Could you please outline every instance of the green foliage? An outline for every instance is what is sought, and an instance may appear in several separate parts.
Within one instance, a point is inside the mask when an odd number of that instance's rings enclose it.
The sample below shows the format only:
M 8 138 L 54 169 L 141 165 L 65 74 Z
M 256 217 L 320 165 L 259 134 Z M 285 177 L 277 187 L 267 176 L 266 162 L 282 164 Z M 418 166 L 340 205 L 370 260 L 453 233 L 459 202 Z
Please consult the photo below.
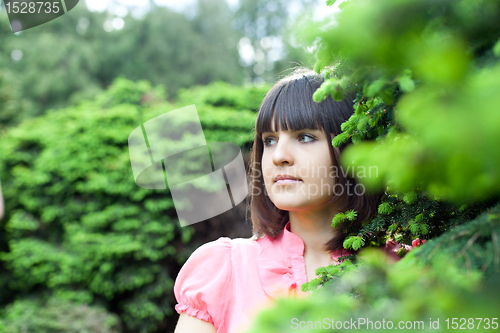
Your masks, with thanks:
M 496 201 L 495 199 L 488 201 L 471 204 L 465 206 L 461 209 L 453 204 L 430 199 L 423 195 L 417 195 L 415 201 L 410 205 L 406 201 L 402 200 L 400 195 L 387 193 L 381 198 L 382 202 L 379 207 L 379 214 L 366 223 L 361 229 L 357 230 L 350 229 L 347 232 L 356 234 L 366 240 L 366 245 L 377 246 L 382 246 L 388 239 L 392 239 L 400 243 L 409 244 L 416 238 L 423 240 L 438 237 L 449 229 L 462 224 L 466 223 L 471 219 L 475 218 L 478 214 L 492 206 Z
M 495 17 L 500 11 L 500 4 L 497 0 L 477 5 L 468 0 L 459 3 L 444 1 L 390 1 L 348 0 L 337 18 L 338 24 L 329 25 L 328 21 L 311 24 L 298 33 L 305 43 L 318 43 L 316 70 L 324 69 L 326 80 L 315 96 L 316 102 L 340 93 L 355 96 L 354 105 L 355 113 L 341 126 L 342 132 L 333 139 L 332 144 L 338 147 L 350 140 L 355 144 L 344 152 L 343 161 L 350 161 L 360 168 L 378 170 L 359 180 L 372 190 L 387 190 L 378 215 L 359 230 L 345 230 L 371 245 L 380 246 L 389 238 L 408 244 L 416 237 L 428 239 L 438 236 L 450 227 L 465 222 L 496 202 L 495 196 L 500 193 L 500 184 L 497 172 L 500 159 L 495 143 L 500 140 L 495 129 L 500 122 L 492 105 L 500 104 L 497 94 L 500 74 L 494 55 L 500 24 Z M 477 207 L 465 214 L 454 205 L 442 200 L 463 203 L 465 199 Z M 368 22 L 382 22 L 375 27 Z M 411 13 L 411 19 L 404 18 Z
M 30 116 L 33 111 L 34 107 L 30 102 L 22 98 L 21 84 L 20 79 L 17 79 L 12 71 L 7 68 L 0 68 L 0 132 L 6 127 L 19 122 L 22 119 Z
M 475 219 L 465 224 L 453 229 L 439 237 L 432 239 L 418 251 L 417 257 L 425 263 L 431 263 L 437 254 L 445 256 L 455 263 L 469 271 L 476 269 L 484 272 L 487 274 L 498 274 L 500 270 L 500 203 L 496 206 L 480 215 Z
M 369 166 L 377 165 L 379 172 L 379 178 L 367 179 L 366 184 L 376 187 L 385 181 L 390 181 L 402 191 L 407 191 L 418 184 L 430 194 L 455 200 L 463 200 L 471 197 L 486 198 L 500 192 L 500 184 L 496 175 L 500 160 L 494 143 L 500 141 L 494 125 L 500 122 L 492 105 L 498 105 L 498 80 L 500 67 L 492 67 L 477 72 L 464 79 L 464 85 L 439 94 L 434 86 L 422 87 L 407 95 L 400 101 L 398 114 L 400 123 L 407 128 L 407 134 L 388 135 L 382 144 L 365 144 L 358 149 L 346 152 L 346 160 L 354 160 L 358 165 Z M 455 112 L 449 113 L 450 108 Z M 432 118 L 432 122 L 427 121 Z
M 200 239 L 186 246 L 191 236 L 190 228 L 180 228 L 169 191 L 141 189 L 135 183 L 131 168 L 127 142 L 129 133 L 147 120 L 186 105 L 166 103 L 162 87 L 153 88 L 147 81 L 133 82 L 119 77 L 110 88 L 95 98 L 64 109 L 48 112 L 43 116 L 22 122 L 19 126 L 8 130 L 0 136 L 0 176 L 5 199 L 6 216 L 0 223 L 2 230 L 0 234 L 0 304 L 12 306 L 0 317 L 5 326 L 12 330 L 20 323 L 18 312 L 24 307 L 35 309 L 40 314 L 25 323 L 30 331 L 51 332 L 68 320 L 56 315 L 59 308 L 50 305 L 45 312 L 39 310 L 42 298 L 59 297 L 71 302 L 90 305 L 98 305 L 118 314 L 126 331 L 143 332 L 154 332 L 162 321 L 172 319 L 175 301 L 172 292 L 175 273 L 193 248 L 199 245 Z M 232 107 L 201 104 L 198 111 L 207 142 L 232 142 L 242 146 L 250 142 L 255 113 L 249 110 L 238 110 Z M 75 326 L 69 326 L 60 332 L 95 331 L 75 317 Z M 69 318 L 76 316 L 82 307 L 68 305 Z M 101 326 L 102 332 L 113 332 L 114 323 Z M 235 99 L 231 87 L 219 91 L 221 97 L 226 90 L 230 98 Z M 97 322 L 108 321 L 109 313 Z M 199 87 L 194 89 L 203 94 L 203 89 Z
M 349 210 L 344 213 L 343 213 L 348 220 L 353 221 L 355 220 L 357 216 L 357 212 L 353 210 Z
M 326 27 L 321 24 L 311 25 L 301 33 L 304 41 L 310 42 L 319 38 L 318 69 L 333 65 L 332 77 L 327 79 L 317 94 L 319 100 L 338 90 L 356 94 L 356 114 L 349 119 L 349 125 L 333 144 L 338 145 L 346 141 L 348 135 L 354 144 L 375 139 L 381 143 L 363 143 L 346 151 L 345 159 L 364 167 L 377 166 L 379 175 L 364 180 L 367 186 L 379 189 L 389 182 L 401 191 L 408 191 L 417 184 L 429 194 L 457 201 L 474 197 L 482 199 L 500 192 L 500 182 L 496 174 L 500 159 L 495 146 L 500 139 L 494 125 L 499 123 L 498 115 L 491 106 L 499 104 L 498 95 L 500 70 L 494 56 L 500 24 L 497 19 L 500 9 L 498 1 L 482 2 L 478 5 L 473 1 L 452 2 L 446 1 L 409 1 L 405 2 L 385 1 L 351 0 L 338 17 L 338 25 Z M 386 22 L 375 26 L 367 26 L 367 22 Z M 411 22 L 404 17 L 411 14 Z M 339 82 L 350 83 L 342 87 Z
M 330 265 L 326 267 L 321 267 L 317 269 L 315 273 L 317 277 L 309 282 L 305 283 L 301 285 L 301 289 L 303 292 L 312 291 L 324 286 L 328 282 L 335 278 L 338 278 L 342 276 L 346 273 L 355 268 L 355 265 L 352 260 L 347 259 L 343 260 L 338 260 L 342 262 L 337 265 Z
M 347 142 L 350 137 L 350 136 L 348 133 L 344 132 L 336 136 L 335 137 L 332 141 L 332 145 L 335 147 L 338 147 Z
M 349 210 L 347 211 L 342 213 L 342 212 L 337 213 L 333 219 L 332 222 L 332 227 L 334 228 L 340 226 L 343 222 L 348 221 L 346 220 L 352 221 L 356 220 L 357 214 L 357 212 L 353 210 Z
M 409 192 L 405 194 L 403 198 L 403 201 L 408 204 L 411 205 L 417 200 L 417 194 L 414 192 Z
M 382 202 L 379 206 L 378 208 L 378 212 L 379 214 L 383 214 L 387 215 L 391 213 L 394 209 L 390 204 L 391 203 L 386 202 Z
M 365 243 L 364 239 L 360 236 L 350 236 L 346 238 L 343 243 L 343 247 L 346 249 L 351 249 L 355 251 L 356 251 L 363 247 Z
M 314 102 L 320 102 L 325 99 L 330 94 L 334 100 L 338 101 L 343 100 L 345 96 L 343 90 L 346 86 L 348 82 L 344 79 L 338 80 L 334 78 L 331 78 L 328 80 L 317 89 L 313 95 Z
M 492 276 L 484 281 L 478 272 L 462 270 L 454 265 L 450 265 L 446 256 L 435 256 L 431 267 L 422 267 L 411 253 L 395 265 L 390 265 L 383 254 L 373 250 L 360 253 L 360 264 L 356 267 L 340 270 L 343 274 L 324 284 L 309 297 L 293 299 L 279 299 L 271 306 L 257 316 L 248 332 L 295 332 L 299 323 L 303 320 L 302 327 L 314 331 L 331 331 L 333 326 L 327 327 L 325 323 L 332 324 L 330 320 L 337 322 L 352 321 L 356 322 L 356 331 L 373 332 L 373 327 L 357 324 L 358 318 L 366 318 L 372 321 L 392 321 L 394 330 L 401 320 L 404 326 L 408 320 L 413 326 L 416 321 L 421 321 L 421 329 L 431 330 L 429 318 L 433 321 L 440 320 L 440 329 L 446 329 L 446 318 L 497 318 L 497 311 L 500 305 L 498 276 Z M 323 324 L 323 330 L 314 324 L 318 321 Z M 330 267 L 319 273 L 323 275 L 334 267 Z M 482 330 L 487 331 L 485 326 L 481 326 Z M 295 323 L 292 318 L 298 318 Z
M 412 78 L 411 71 L 407 70 L 397 77 L 397 81 L 401 90 L 406 93 L 413 91 L 415 87 L 415 82 Z
M 416 223 L 412 219 L 409 224 L 408 226 L 410 231 L 412 235 L 417 235 L 419 233 L 420 229 L 420 225 Z
M 234 14 L 224 0 L 201 0 L 196 3 L 196 13 L 190 17 L 170 10 L 165 7 L 152 6 L 142 19 L 136 19 L 129 15 L 123 18 L 125 24 L 123 29 L 108 32 L 103 29 L 105 22 L 114 19 L 114 15 L 107 12 L 90 12 L 83 3 L 75 7 L 70 14 L 31 30 L 27 30 L 18 35 L 13 35 L 7 23 L 1 26 L 2 48 L 0 52 L 0 101 L 2 96 L 3 74 L 5 68 L 9 69 L 17 84 L 18 103 L 29 103 L 29 111 L 25 111 L 26 106 L 20 109 L 20 113 L 12 114 L 12 107 L 4 109 L 0 103 L 0 124 L 8 125 L 15 124 L 25 118 L 42 114 L 48 109 L 64 107 L 82 100 L 91 98 L 111 84 L 116 77 L 123 76 L 131 80 L 147 80 L 155 85 L 164 85 L 172 100 L 176 95 L 176 90 L 198 84 L 207 84 L 215 79 L 237 84 L 242 83 L 245 76 L 239 62 L 237 43 L 242 36 L 231 27 Z M 10 58 L 13 50 L 20 50 L 24 56 L 16 62 Z M 5 10 L 0 10 L 1 22 L 8 22 Z
M 186 104 L 194 104 L 198 106 L 205 105 L 209 105 L 217 107 L 227 107 L 239 110 L 245 110 L 258 111 L 264 97 L 270 87 L 264 86 L 258 88 L 253 86 L 245 87 L 236 86 L 220 81 L 216 81 L 204 86 L 191 87 L 188 89 L 181 89 L 178 93 L 177 103 Z
M 79 333 L 84 332 L 107 333 L 117 333 L 122 331 L 119 317 L 115 315 L 107 313 L 107 311 L 101 307 L 91 306 L 84 304 L 79 304 L 56 297 L 52 297 L 46 301 L 41 301 L 38 299 L 28 299 L 18 300 L 11 304 L 4 310 L 4 314 L 0 320 L 0 331 L 7 333 L 16 333 L 20 332 L 33 333 L 51 333 L 56 332 Z

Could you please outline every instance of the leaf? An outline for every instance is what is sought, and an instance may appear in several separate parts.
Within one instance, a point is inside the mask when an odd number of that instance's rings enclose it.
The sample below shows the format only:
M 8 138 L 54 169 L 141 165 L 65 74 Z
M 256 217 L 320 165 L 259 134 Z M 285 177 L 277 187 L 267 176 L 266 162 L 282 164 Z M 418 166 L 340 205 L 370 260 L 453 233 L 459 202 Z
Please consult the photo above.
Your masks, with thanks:
M 464 204 L 460 206 L 459 211 L 461 213 L 463 213 L 468 207 L 468 205 L 466 204 Z
M 352 247 L 352 249 L 356 251 L 360 249 L 360 248 L 364 246 L 365 242 L 361 236 L 357 236 L 353 242 Z
M 318 103 L 326 99 L 326 95 L 327 96 L 324 90 L 323 90 L 318 89 L 314 92 L 313 97 L 314 102 Z
M 398 224 L 393 224 L 389 226 L 388 231 L 392 233 L 396 231 L 398 228 Z
M 318 103 L 326 99 L 329 94 L 335 94 L 338 90 L 342 90 L 339 85 L 339 80 L 335 77 L 329 79 L 324 81 L 318 89 L 314 92 L 313 96 L 313 100 Z
M 353 143 L 354 144 L 358 144 L 362 140 L 359 134 L 358 133 L 354 133 L 353 135 L 352 133 L 351 139 Z
M 357 236 L 350 236 L 345 239 L 343 243 L 343 247 L 346 249 L 351 249 L 353 248 L 353 244 L 356 240 Z
M 389 215 L 395 209 L 390 205 L 391 204 L 387 202 L 383 202 L 379 205 L 378 209 L 378 213 L 380 214 Z
M 411 92 L 415 87 L 415 83 L 411 78 L 411 74 L 405 73 L 397 78 L 400 88 L 403 92 Z
M 360 131 L 362 131 L 366 129 L 366 126 L 368 122 L 370 119 L 368 116 L 361 116 L 359 122 L 358 120 L 357 129 Z
M 412 223 L 410 224 L 409 225 L 410 231 L 413 235 L 417 235 L 419 233 L 420 229 L 420 225 L 416 223 Z
M 403 201 L 410 205 L 411 205 L 416 202 L 417 198 L 417 194 L 416 193 L 412 191 L 405 194 L 403 198 Z
M 355 106 L 355 111 L 356 115 L 361 116 L 359 115 L 365 114 L 367 110 L 366 106 L 362 103 L 357 103 Z
M 318 275 L 327 274 L 328 272 L 328 271 L 327 267 L 320 267 L 316 269 L 315 274 Z
M 358 117 L 359 116 L 353 115 L 349 118 L 349 119 L 341 124 L 341 130 L 344 132 L 348 131 L 352 131 L 355 128 Z
M 381 96 L 384 103 L 388 105 L 393 105 L 395 102 L 394 91 L 393 87 L 391 87 L 386 89 L 385 89 L 380 92 L 380 96 Z
M 346 216 L 348 220 L 353 221 L 355 220 L 357 216 L 357 212 L 354 210 L 350 210 L 345 212 L 345 216 Z
M 338 87 L 337 89 L 333 90 L 331 94 L 333 99 L 336 101 L 342 101 L 345 97 L 345 95 L 342 88 Z
M 377 114 L 370 117 L 369 120 L 369 126 L 372 127 L 376 126 L 381 117 L 380 113 L 377 113 Z
M 309 282 L 307 282 L 301 285 L 301 289 L 304 293 L 305 292 L 317 289 L 321 284 L 322 283 L 321 279 L 319 279 L 315 278 Z
M 366 89 L 365 95 L 369 97 L 373 97 L 376 95 L 383 89 L 387 82 L 387 80 L 383 79 L 378 79 L 370 84 Z
M 332 224 L 330 225 L 334 228 L 338 227 L 341 224 L 346 220 L 346 217 L 344 213 L 337 213 L 333 219 L 332 220 Z
M 422 235 L 427 235 L 429 232 L 427 224 L 423 223 L 421 224 L 420 225 L 420 231 Z
M 344 132 L 334 137 L 333 141 L 332 139 L 332 144 L 334 147 L 338 147 L 346 142 L 349 138 L 349 134 Z

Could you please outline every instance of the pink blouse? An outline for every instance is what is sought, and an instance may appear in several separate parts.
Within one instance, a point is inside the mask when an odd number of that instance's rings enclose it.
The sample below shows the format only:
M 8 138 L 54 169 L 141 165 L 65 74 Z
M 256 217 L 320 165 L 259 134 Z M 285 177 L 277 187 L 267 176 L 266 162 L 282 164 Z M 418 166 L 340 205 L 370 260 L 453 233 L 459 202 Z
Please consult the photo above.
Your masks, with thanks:
M 177 277 L 174 288 L 174 292 L 178 303 L 175 308 L 178 313 L 185 312 L 189 315 L 212 323 L 216 328 L 218 333 L 230 333 L 237 332 L 249 326 L 252 316 L 279 295 L 297 296 L 307 295 L 300 290 L 300 285 L 307 282 L 306 270 L 304 258 L 304 244 L 301 238 L 291 232 L 288 222 L 283 232 L 274 239 L 266 236 L 258 239 L 231 239 L 223 237 L 203 245 L 194 252 L 183 266 Z M 395 252 L 399 249 L 400 245 L 392 241 L 387 243 L 384 250 L 392 257 L 399 259 Z M 339 251 L 331 254 L 334 261 L 342 255 Z

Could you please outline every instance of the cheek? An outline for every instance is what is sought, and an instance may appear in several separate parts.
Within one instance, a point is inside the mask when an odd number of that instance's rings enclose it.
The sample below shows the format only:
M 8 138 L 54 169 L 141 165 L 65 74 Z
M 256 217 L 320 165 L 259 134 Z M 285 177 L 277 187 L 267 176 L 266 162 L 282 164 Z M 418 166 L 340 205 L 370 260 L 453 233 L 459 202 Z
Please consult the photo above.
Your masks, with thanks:
M 273 174 L 273 164 L 268 157 L 265 156 L 265 153 L 262 158 L 261 167 L 262 165 L 262 173 L 264 180 L 266 183 L 270 180 L 272 180 Z
M 308 171 L 310 177 L 315 179 L 319 181 L 320 179 L 324 181 L 328 178 L 334 182 L 336 177 L 335 170 L 333 166 L 331 158 L 330 158 L 329 154 L 325 156 L 323 155 L 314 156 L 316 157 L 309 159 L 308 164 L 310 165 L 309 172 Z
M 273 173 L 273 167 L 274 165 L 270 157 L 265 155 L 268 155 L 264 153 L 262 156 L 262 176 L 263 174 L 264 178 L 269 177 L 271 177 Z

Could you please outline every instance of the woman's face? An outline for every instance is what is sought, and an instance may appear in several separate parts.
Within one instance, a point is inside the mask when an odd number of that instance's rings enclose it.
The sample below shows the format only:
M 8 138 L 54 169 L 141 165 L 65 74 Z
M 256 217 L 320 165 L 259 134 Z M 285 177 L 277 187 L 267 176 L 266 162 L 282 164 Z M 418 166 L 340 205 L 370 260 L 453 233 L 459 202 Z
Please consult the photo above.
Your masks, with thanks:
M 295 131 L 289 130 L 285 131 L 267 132 L 261 133 L 264 146 L 262 161 L 262 169 L 265 186 L 271 200 L 278 209 L 289 211 L 304 211 L 326 207 L 328 202 L 334 193 L 335 179 L 335 170 L 330 156 L 329 145 L 326 135 L 323 131 L 312 129 L 303 129 Z

